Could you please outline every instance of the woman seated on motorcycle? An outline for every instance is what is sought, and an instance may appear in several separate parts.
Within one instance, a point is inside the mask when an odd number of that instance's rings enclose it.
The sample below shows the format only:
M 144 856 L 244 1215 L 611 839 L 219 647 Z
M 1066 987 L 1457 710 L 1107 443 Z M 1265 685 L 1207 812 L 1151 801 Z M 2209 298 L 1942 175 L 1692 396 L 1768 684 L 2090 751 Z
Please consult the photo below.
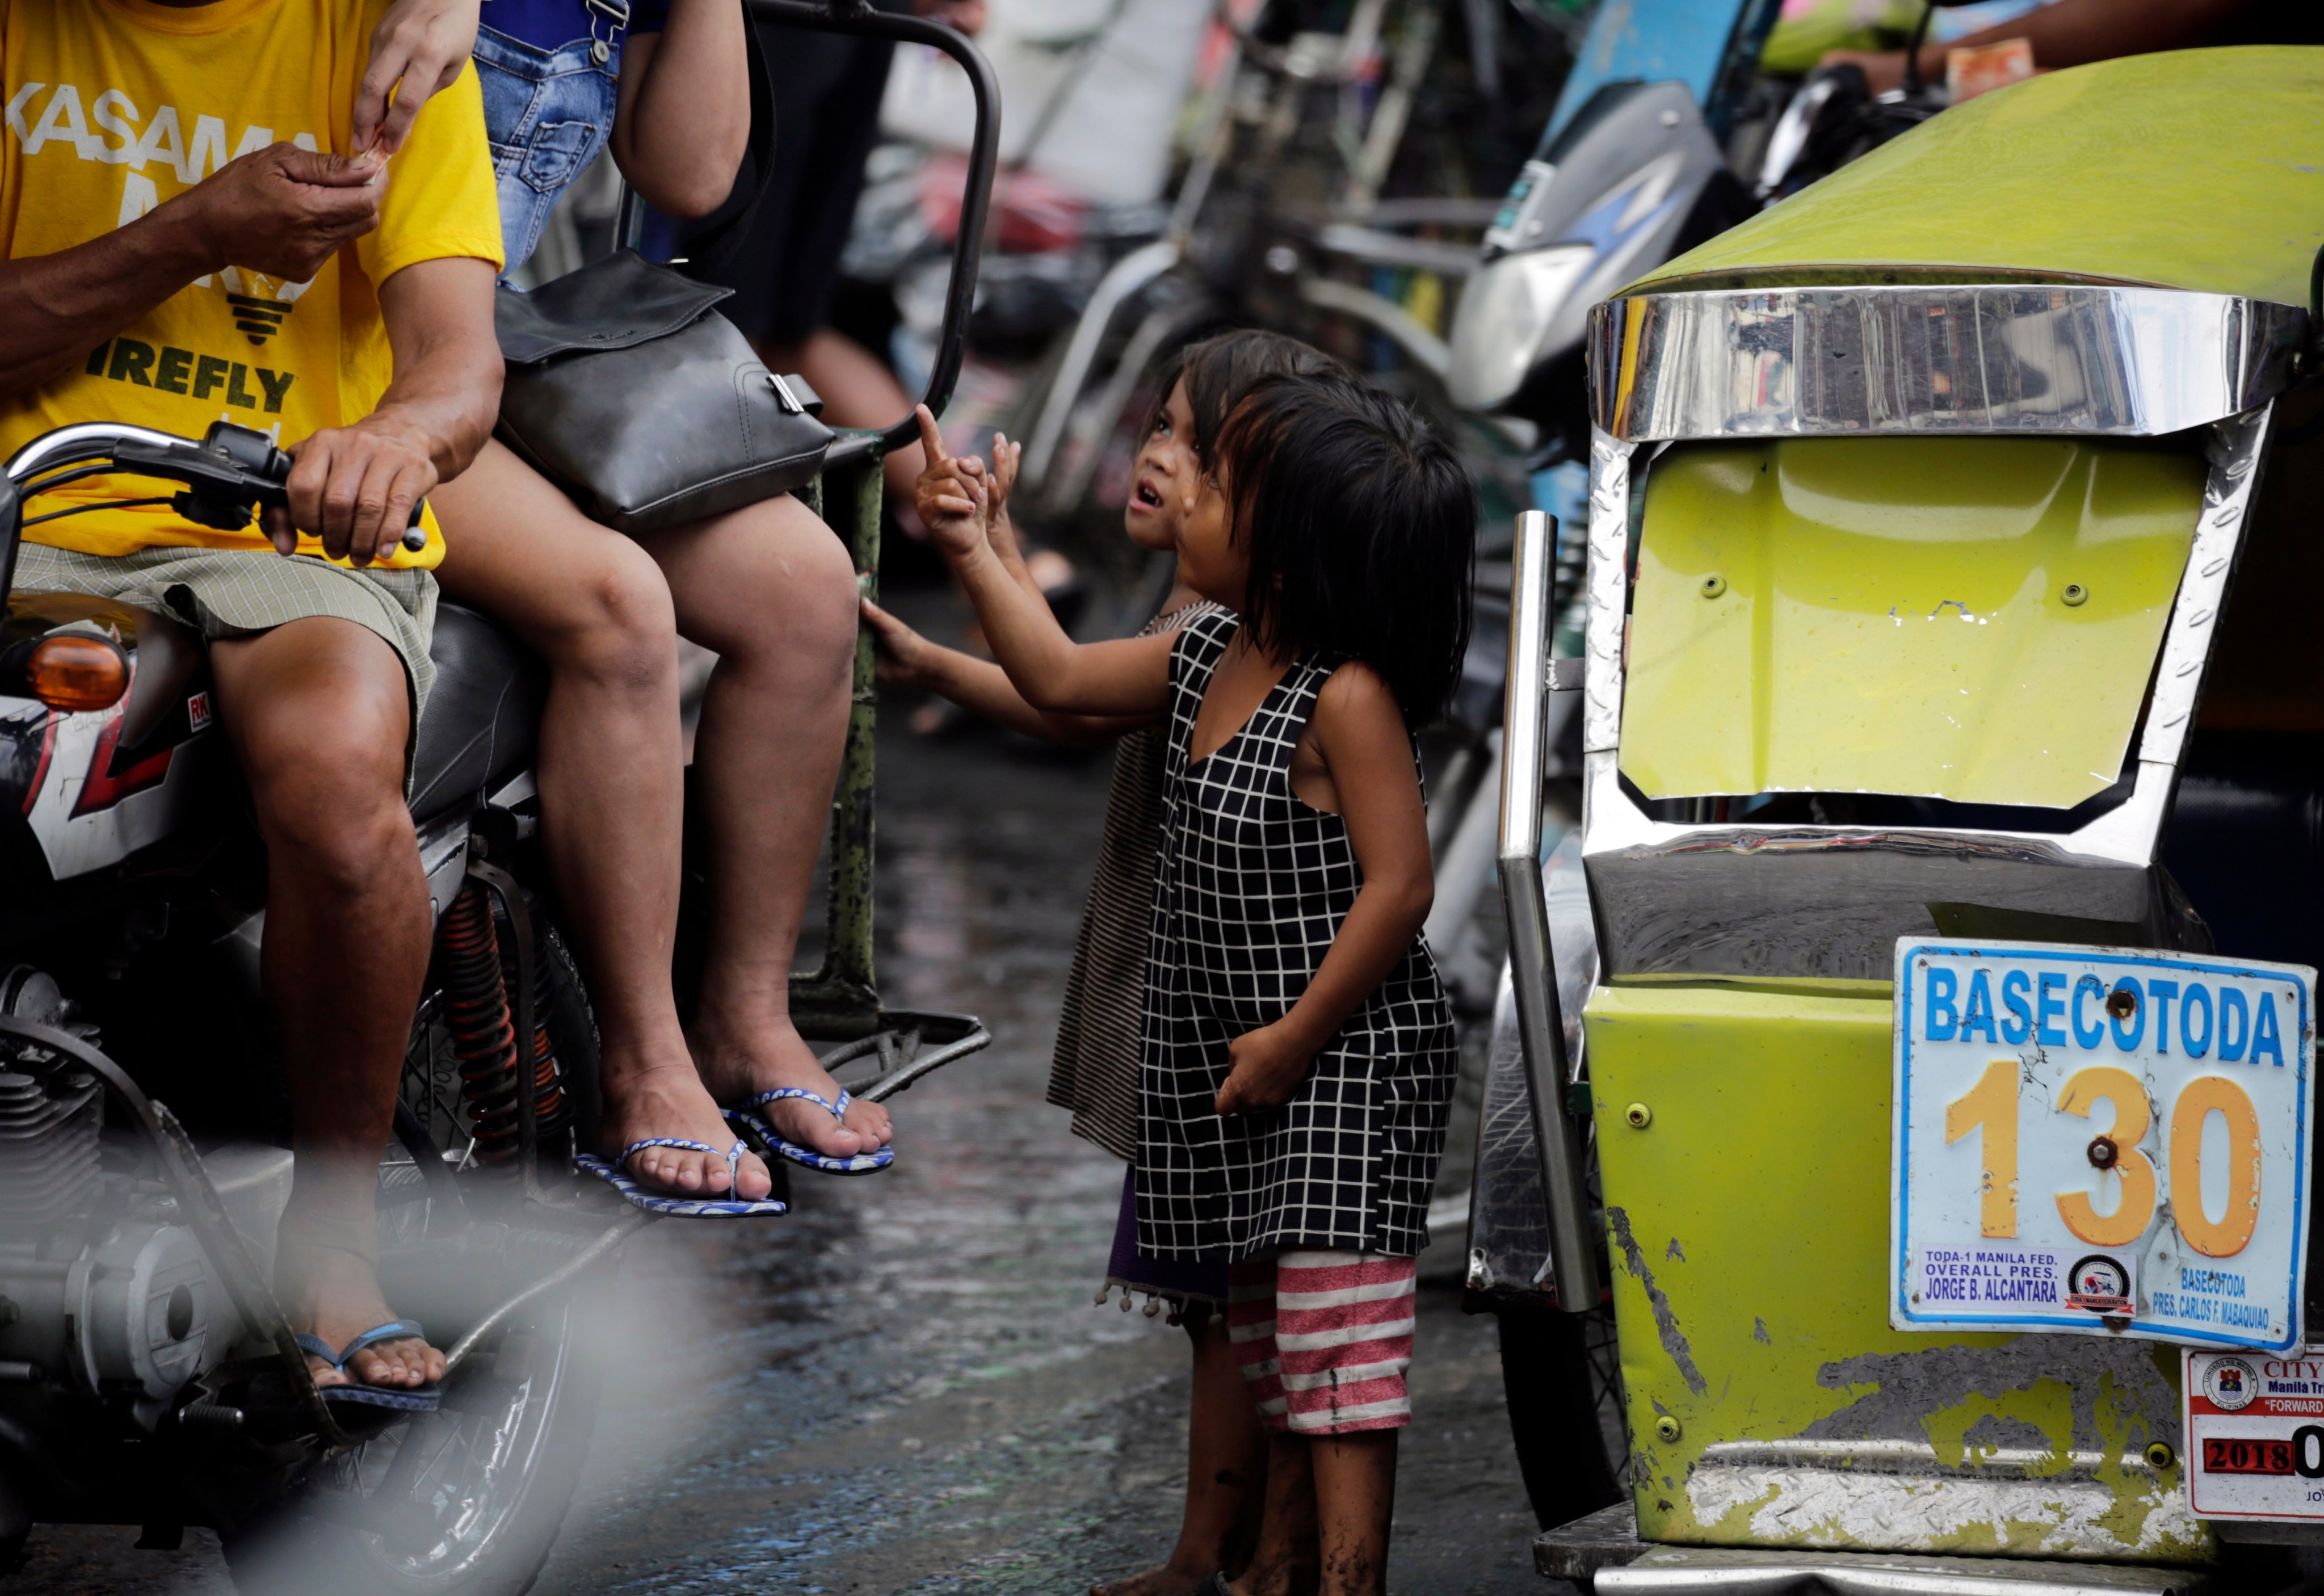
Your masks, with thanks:
M 493 613 L 548 663 L 550 683 L 538 761 L 544 840 L 592 992 L 603 1040 L 605 1153 L 660 1138 L 724 1149 L 734 1141 L 718 1107 L 787 1086 L 837 1104 L 840 1093 L 788 1017 L 789 967 L 842 753 L 857 630 L 855 578 L 848 551 L 807 506 L 789 495 L 633 540 L 589 521 L 562 494 L 496 440 L 432 500 L 448 549 L 437 575 L 447 595 Z M 373 128 L 392 146 L 416 100 L 453 78 L 473 43 L 493 154 L 510 270 L 530 254 L 561 190 L 608 143 L 625 178 L 655 208 L 681 218 L 706 214 L 727 198 L 749 137 L 750 97 L 742 0 L 632 0 L 626 35 L 578 0 L 493 0 L 490 27 L 478 33 L 478 0 L 398 0 L 379 25 L 355 116 L 358 143 Z M 672 992 L 671 964 L 680 880 L 683 749 L 676 638 L 682 634 L 716 653 L 693 755 L 709 881 L 710 949 L 695 1022 L 682 1029 Z M 886 1111 L 858 1101 L 840 1118 L 814 1100 L 774 1102 L 766 1116 L 779 1137 L 831 1157 L 872 1153 L 891 1136 Z M 660 1145 L 639 1150 L 624 1171 L 650 1190 L 689 1197 L 724 1195 L 730 1177 L 724 1155 Z M 772 1185 L 762 1162 L 746 1156 L 734 1172 L 734 1195 L 756 1200 Z

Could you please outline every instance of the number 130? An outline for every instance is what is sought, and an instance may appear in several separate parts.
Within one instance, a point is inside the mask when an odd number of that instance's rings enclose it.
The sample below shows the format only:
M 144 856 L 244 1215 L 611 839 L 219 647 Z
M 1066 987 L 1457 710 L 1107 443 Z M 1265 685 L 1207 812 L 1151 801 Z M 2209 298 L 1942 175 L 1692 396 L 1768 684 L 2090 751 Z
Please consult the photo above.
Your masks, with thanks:
M 2240 1084 L 2219 1075 L 2196 1077 L 2181 1091 L 2170 1119 L 2169 1161 L 2176 1226 L 2196 1250 L 2210 1257 L 2233 1257 L 2249 1243 L 2258 1221 L 2263 1149 L 2255 1106 Z M 2092 1066 L 2070 1076 L 2056 1103 L 2056 1111 L 2087 1118 L 2100 1099 L 2113 1104 L 2114 1123 L 2100 1133 L 2115 1144 L 2121 1192 L 2113 1214 L 2099 1214 L 2085 1192 L 2063 1192 L 2055 1197 L 2060 1215 L 2072 1234 L 2096 1246 L 2124 1247 L 2144 1233 L 2157 1204 L 2156 1170 L 2140 1148 L 2153 1123 L 2153 1109 L 2141 1080 L 2122 1068 Z M 2014 1238 L 2018 1232 L 2020 1060 L 1995 1058 L 1971 1090 L 1946 1106 L 1947 1145 L 1982 1129 L 1981 1234 L 1991 1239 Z M 2212 1112 L 2224 1116 L 2229 1138 L 2228 1193 L 2223 1214 L 2216 1222 L 2204 1212 L 2201 1193 L 2203 1130 Z

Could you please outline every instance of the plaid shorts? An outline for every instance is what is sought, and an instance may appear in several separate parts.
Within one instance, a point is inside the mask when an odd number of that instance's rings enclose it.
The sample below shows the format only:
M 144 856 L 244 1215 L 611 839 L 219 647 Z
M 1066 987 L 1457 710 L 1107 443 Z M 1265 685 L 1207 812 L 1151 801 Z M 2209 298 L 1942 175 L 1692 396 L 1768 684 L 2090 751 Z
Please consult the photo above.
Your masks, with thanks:
M 1345 1251 L 1299 1250 L 1230 1266 L 1228 1323 L 1238 1366 L 1265 1427 L 1278 1433 L 1321 1436 L 1402 1427 L 1409 1423 L 1410 1405 L 1406 1377 L 1411 1361 L 1416 1318 L 1416 1259 Z
M 120 556 L 105 556 L 26 541 L 20 547 L 14 585 L 16 592 L 69 592 L 105 598 L 124 598 L 176 615 L 210 641 L 255 635 L 303 618 L 326 617 L 348 621 L 378 635 L 397 655 L 407 677 L 412 739 L 435 677 L 429 651 L 438 598 L 435 577 L 427 569 L 354 569 L 305 556 L 285 558 L 270 550 L 222 549 L 193 547 L 155 547 Z

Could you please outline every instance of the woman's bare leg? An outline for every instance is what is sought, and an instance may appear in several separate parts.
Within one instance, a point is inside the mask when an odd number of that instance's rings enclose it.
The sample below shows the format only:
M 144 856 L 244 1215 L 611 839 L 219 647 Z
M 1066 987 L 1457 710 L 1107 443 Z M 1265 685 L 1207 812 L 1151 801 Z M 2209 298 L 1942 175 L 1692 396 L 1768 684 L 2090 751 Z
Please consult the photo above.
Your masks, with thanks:
M 779 1086 L 800 1086 L 835 1100 L 836 1085 L 791 1024 L 788 1005 L 792 961 L 844 748 L 858 621 L 855 577 L 846 549 L 827 526 L 797 499 L 786 496 L 640 540 L 659 563 L 676 605 L 679 632 L 721 656 L 706 693 L 696 745 L 696 798 L 710 862 L 710 947 L 690 1043 L 704 1082 L 722 1102 Z M 872 1149 L 890 1139 L 890 1117 L 877 1104 L 854 1103 L 844 1126 L 812 1104 L 792 1099 L 770 1105 L 770 1121 L 788 1138 L 838 1156 Z
M 586 519 L 564 496 L 503 446 L 489 442 L 468 471 L 431 495 L 447 531 L 447 555 L 437 576 L 447 595 L 490 613 L 548 662 L 551 678 L 538 762 L 545 845 L 562 903 L 573 925 L 601 1031 L 606 1154 L 649 1137 L 685 1138 L 724 1149 L 734 1139 L 694 1069 L 676 1011 L 670 973 L 679 885 L 683 782 L 673 606 L 656 563 L 632 540 Z M 724 1157 L 657 1147 L 633 1159 L 631 1172 L 666 1190 L 691 1195 L 724 1192 L 728 1178 Z M 772 1187 L 763 1163 L 746 1156 L 736 1172 L 740 1195 L 756 1200 Z
M 1160 1568 L 1094 1588 L 1091 1596 L 1184 1596 L 1214 1571 L 1239 1572 L 1258 1536 L 1268 1445 L 1235 1360 L 1223 1312 L 1187 1325 L 1194 1352 L 1185 1503 L 1180 1537 L 1167 1562 Z

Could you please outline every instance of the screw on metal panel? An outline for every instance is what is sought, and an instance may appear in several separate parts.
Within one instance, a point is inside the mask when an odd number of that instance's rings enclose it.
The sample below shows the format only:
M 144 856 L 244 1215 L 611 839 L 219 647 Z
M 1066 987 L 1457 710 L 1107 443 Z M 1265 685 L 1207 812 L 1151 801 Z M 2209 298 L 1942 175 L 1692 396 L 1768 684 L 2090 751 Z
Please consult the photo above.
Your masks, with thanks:
M 2093 1138 L 2087 1148 L 2087 1159 L 2093 1167 L 2103 1170 L 2114 1167 L 2119 1161 L 2120 1152 L 2116 1142 L 2109 1136 L 2101 1134 Z
M 2174 1449 L 2167 1444 L 2159 1441 L 2150 1444 L 2144 1450 L 2144 1456 L 2149 1464 L 2158 1471 L 2168 1470 L 2177 1462 Z
M 2116 1019 L 2128 1019 L 2137 1012 L 2138 994 L 2132 987 L 2118 986 L 2108 993 L 2104 1004 L 2105 1010 Z
M 1723 576 L 1714 573 L 1704 577 L 1700 585 L 1700 591 L 1706 599 L 1718 599 L 1727 591 L 1728 585 Z
M 2061 593 L 2061 600 L 2068 607 L 2078 607 L 2085 603 L 2089 595 L 2088 590 L 2082 584 L 2068 584 Z
M 1650 1124 L 1653 1117 L 1651 1110 L 1643 1102 L 1631 1102 L 1625 1110 L 1625 1120 L 1632 1128 L 1643 1130 Z
M 1659 1439 L 1666 1444 L 1677 1443 L 1683 1433 L 1683 1427 L 1679 1420 L 1673 1416 L 1664 1415 L 1655 1421 L 1655 1432 Z

